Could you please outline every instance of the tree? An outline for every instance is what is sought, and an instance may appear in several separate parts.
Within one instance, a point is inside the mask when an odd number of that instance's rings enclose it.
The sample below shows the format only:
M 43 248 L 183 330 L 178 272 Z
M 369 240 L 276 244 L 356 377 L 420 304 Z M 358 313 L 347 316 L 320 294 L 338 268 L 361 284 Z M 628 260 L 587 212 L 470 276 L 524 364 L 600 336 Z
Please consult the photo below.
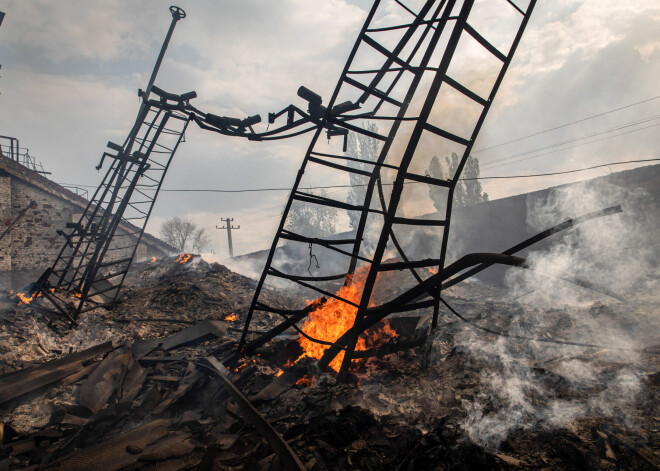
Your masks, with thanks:
M 174 247 L 180 252 L 187 251 L 195 252 L 199 253 L 206 249 L 210 246 L 210 238 L 206 232 L 205 228 L 198 228 L 196 224 L 184 218 L 173 217 L 165 221 L 162 225 L 160 231 L 160 236 L 165 242 Z
M 329 206 L 307 203 L 297 202 L 291 206 L 288 216 L 287 228 L 292 231 L 310 237 L 314 237 L 321 238 L 329 236 L 336 232 L 336 223 L 338 218 L 337 209 Z M 327 197 L 327 192 L 324 188 L 319 191 L 319 196 Z
M 353 132 L 349 132 L 347 139 L 347 157 L 357 158 L 362 160 L 371 161 L 376 161 L 379 153 L 379 141 L 363 134 Z M 348 191 L 347 202 L 354 205 L 361 206 L 365 204 L 365 196 L 369 177 L 355 173 L 349 173 L 349 179 L 351 186 Z M 360 213 L 356 211 L 348 211 L 349 221 L 351 229 L 356 229 L 359 223 L 360 217 Z M 371 171 L 374 167 L 369 164 L 347 160 L 347 166 L 362 170 Z M 377 133 L 378 129 L 375 123 L 368 123 L 365 129 L 372 132 Z
M 454 206 L 467 206 L 483 202 L 488 201 L 488 194 L 483 191 L 481 184 L 477 179 L 480 174 L 480 168 L 478 158 L 470 155 L 467 160 L 462 173 L 462 178 L 472 180 L 462 180 L 457 183 L 454 193 Z M 427 170 L 427 174 L 433 178 L 442 179 L 446 179 L 453 178 L 460 161 L 460 156 L 453 152 L 450 157 L 445 157 L 445 166 L 443 166 L 439 158 L 435 155 L 432 159 Z M 443 212 L 446 208 L 446 202 L 447 191 L 443 187 L 439 187 L 435 185 L 429 185 L 429 194 L 434 204 L 435 209 Z

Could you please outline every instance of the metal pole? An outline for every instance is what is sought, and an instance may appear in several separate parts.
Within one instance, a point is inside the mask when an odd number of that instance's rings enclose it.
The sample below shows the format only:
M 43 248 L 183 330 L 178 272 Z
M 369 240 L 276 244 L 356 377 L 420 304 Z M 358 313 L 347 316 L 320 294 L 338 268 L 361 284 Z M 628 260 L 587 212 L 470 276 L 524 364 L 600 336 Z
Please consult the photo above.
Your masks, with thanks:
M 221 222 L 222 221 L 226 223 L 226 227 L 220 227 L 216 226 L 216 229 L 225 229 L 227 230 L 228 238 L 228 244 L 230 257 L 234 258 L 233 257 L 233 247 L 231 234 L 231 230 L 234 229 L 240 229 L 240 225 L 237 227 L 232 226 L 231 222 L 233 221 L 233 218 L 221 218 Z
M 148 99 L 156 77 L 168 46 L 176 24 L 179 20 L 185 18 L 186 14 L 184 10 L 177 6 L 170 6 L 170 11 L 172 15 L 172 20 L 167 34 L 161 49 L 148 84 L 143 96 L 145 103 Z

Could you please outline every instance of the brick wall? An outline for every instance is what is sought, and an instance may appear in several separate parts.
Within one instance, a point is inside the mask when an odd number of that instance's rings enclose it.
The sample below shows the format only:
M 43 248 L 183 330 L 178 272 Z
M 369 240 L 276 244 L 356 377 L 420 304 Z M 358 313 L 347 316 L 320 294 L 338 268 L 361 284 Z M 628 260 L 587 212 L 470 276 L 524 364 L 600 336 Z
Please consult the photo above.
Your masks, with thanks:
M 0 235 L 6 228 L 8 223 L 16 219 L 20 212 L 33 201 L 37 204 L 36 208 L 29 208 L 0 242 L 0 290 L 22 289 L 27 284 L 36 280 L 46 268 L 52 265 L 64 243 L 64 238 L 56 233 L 58 229 L 70 232 L 66 227 L 66 223 L 78 221 L 84 209 L 84 203 L 73 200 L 64 193 L 60 193 L 50 185 L 39 185 L 25 180 L 0 169 Z M 143 238 L 136 252 L 135 262 L 144 261 L 154 256 L 160 258 L 167 255 L 165 247 L 150 242 L 151 238 Z M 135 228 L 127 229 L 120 226 L 117 230 L 111 249 L 116 246 L 125 247 L 134 244 L 135 236 L 126 236 L 127 232 L 134 232 Z M 104 262 L 131 256 L 131 248 L 107 252 Z
M 2 234 L 7 228 L 11 222 L 11 178 L 8 176 L 3 176 L 0 170 L 0 234 Z M 11 270 L 11 241 L 10 234 L 6 234 L 0 241 L 0 272 Z

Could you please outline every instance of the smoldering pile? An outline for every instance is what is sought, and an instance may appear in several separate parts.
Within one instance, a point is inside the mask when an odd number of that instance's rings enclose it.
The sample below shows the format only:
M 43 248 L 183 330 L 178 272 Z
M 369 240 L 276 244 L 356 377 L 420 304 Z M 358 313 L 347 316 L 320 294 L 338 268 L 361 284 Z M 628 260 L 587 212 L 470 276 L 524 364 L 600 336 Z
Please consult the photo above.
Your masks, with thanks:
M 114 311 L 97 310 L 84 314 L 78 327 L 59 335 L 48 329 L 30 305 L 16 306 L 13 297 L 4 300 L 1 326 L 3 375 L 0 381 L 1 421 L 0 469 L 265 469 L 504 469 L 520 467 L 551 469 L 656 469 L 660 460 L 659 423 L 660 377 L 656 352 L 641 349 L 655 335 L 657 303 L 653 298 L 625 304 L 609 298 L 575 307 L 544 308 L 503 298 L 501 290 L 473 280 L 445 292 L 446 302 L 469 320 L 507 337 L 476 329 L 446 310 L 426 343 L 417 348 L 359 362 L 350 375 L 350 384 L 337 384 L 332 373 L 318 371 L 315 361 L 301 357 L 296 335 L 282 335 L 250 357 L 243 358 L 221 377 L 215 361 L 229 359 L 236 349 L 255 282 L 197 257 L 182 265 L 167 259 L 135 266 L 124 297 Z M 541 340 L 592 340 L 601 325 L 604 340 L 623 329 L 629 337 L 614 350 L 554 344 Z M 287 309 L 303 302 L 293 293 L 272 292 L 269 303 Z M 426 328 L 427 318 L 414 319 L 412 331 Z M 243 399 L 233 396 L 226 379 L 241 391 Z M 512 338 L 522 334 L 536 337 L 535 341 Z M 253 328 L 268 329 L 268 319 Z M 277 431 L 281 440 L 269 433 L 268 426 Z

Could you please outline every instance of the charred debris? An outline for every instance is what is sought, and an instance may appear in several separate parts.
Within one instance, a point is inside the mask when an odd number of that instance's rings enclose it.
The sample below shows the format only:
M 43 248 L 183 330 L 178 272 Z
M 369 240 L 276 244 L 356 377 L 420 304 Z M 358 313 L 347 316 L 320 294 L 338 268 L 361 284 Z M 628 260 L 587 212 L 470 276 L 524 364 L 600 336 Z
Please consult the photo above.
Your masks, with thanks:
M 374 2 L 329 102 L 303 86 L 297 94 L 309 104 L 306 112 L 293 105 L 269 116 L 270 125 L 286 115 L 286 124 L 258 133 L 259 115 L 240 119 L 204 113 L 189 103 L 197 93 L 172 94 L 155 86 L 155 78 L 177 22 L 186 17 L 184 10 L 171 6 L 172 21 L 133 126 L 123 145 L 110 143 L 97 168 L 109 168 L 79 221 L 70 225 L 58 258 L 27 291 L 4 297 L 0 330 L 0 469 L 117 470 L 128 469 L 309 470 L 360 469 L 657 469 L 660 462 L 656 299 L 642 294 L 652 280 L 635 284 L 640 294 L 634 302 L 594 279 L 562 273 L 544 274 L 604 298 L 551 310 L 519 303 L 473 277 L 496 263 L 534 273 L 547 266 L 519 253 L 545 239 L 586 224 L 618 217 L 623 208 L 608 204 L 579 213 L 499 253 L 454 254 L 449 246 L 453 194 L 463 169 L 534 8 L 534 0 L 523 9 L 511 0 L 503 3 L 513 28 L 510 43 L 494 45 L 471 23 L 475 1 L 426 1 L 417 13 L 399 2 Z M 291 192 L 261 276 L 255 281 L 191 254 L 134 264 L 136 249 L 170 163 L 191 121 L 204 129 L 228 136 L 264 142 L 309 132 L 314 134 Z M 286 224 L 292 207 L 303 204 L 354 211 L 358 227 L 351 237 L 340 239 L 295 232 Z M 365 177 L 363 201 L 350 203 L 305 191 L 311 177 L 331 171 Z M 280 264 L 278 248 L 283 242 L 331 250 L 338 258 L 330 272 L 312 274 L 306 262 L 297 267 Z M 468 73 L 456 70 L 464 38 L 493 64 L 490 85 L 477 93 Z M 409 188 L 420 183 L 447 194 L 444 211 L 431 217 L 413 213 Z M 433 178 L 421 170 L 429 150 L 461 154 L 457 169 L 446 179 Z M 378 154 L 372 161 L 344 155 L 349 131 L 377 141 Z M 447 123 L 440 119 L 444 93 L 458 94 L 473 112 Z M 386 24 L 388 8 L 403 8 L 412 16 L 404 23 Z M 137 228 L 130 243 L 122 243 L 117 227 L 128 220 Z M 335 137 L 333 150 L 323 139 Z
M 401 351 L 357 361 L 346 383 L 337 383 L 334 371 L 320 371 L 315 360 L 304 355 L 299 335 L 283 333 L 228 368 L 221 362 L 236 352 L 256 282 L 193 255 L 182 264 L 173 258 L 133 265 L 124 295 L 113 311 L 98 309 L 83 315 L 75 327 L 57 333 L 42 322 L 36 301 L 16 306 L 14 296 L 3 299 L 0 399 L 0 465 L 5 469 L 322 469 L 657 469 L 658 457 L 658 364 L 653 352 L 638 352 L 630 364 L 630 352 L 549 344 L 543 347 L 475 330 L 446 309 L 438 319 L 443 328 L 430 332 L 431 315 L 392 318 L 391 325 L 402 343 L 424 338 L 423 342 Z M 469 281 L 448 289 L 445 298 L 449 306 L 494 331 L 515 332 L 514 326 L 533 326 L 544 315 L 543 338 L 582 340 L 575 333 L 576 319 L 570 311 L 543 312 L 499 299 L 501 289 Z M 591 303 L 578 313 L 605 326 L 632 312 L 642 326 L 653 306 L 639 301 L 625 303 Z M 272 305 L 284 310 L 300 304 L 299 294 L 274 291 L 263 293 Z M 277 326 L 275 315 L 254 325 L 261 330 Z M 383 279 L 389 290 L 397 291 L 397 281 Z M 649 336 L 640 329 L 632 333 L 642 339 Z

